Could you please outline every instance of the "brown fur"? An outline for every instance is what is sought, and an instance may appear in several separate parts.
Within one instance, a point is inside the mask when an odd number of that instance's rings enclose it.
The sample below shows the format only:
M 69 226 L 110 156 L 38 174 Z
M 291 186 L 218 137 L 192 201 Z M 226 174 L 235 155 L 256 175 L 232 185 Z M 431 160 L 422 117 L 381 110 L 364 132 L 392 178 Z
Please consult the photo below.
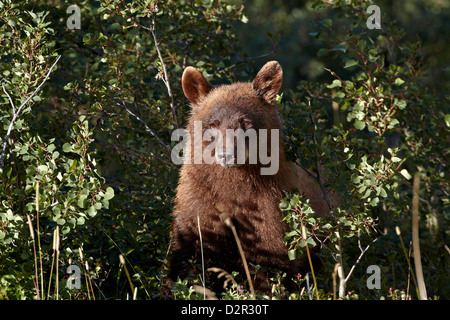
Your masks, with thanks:
M 283 238 L 289 227 L 283 222 L 279 204 L 285 193 L 297 190 L 309 198 L 317 214 L 321 216 L 328 214 L 329 210 L 319 186 L 310 176 L 296 165 L 285 160 L 280 136 L 279 161 L 279 171 L 274 175 L 260 175 L 260 164 L 246 164 L 228 169 L 217 164 L 204 164 L 184 163 L 182 169 L 177 191 L 173 225 L 170 261 L 170 278 L 176 280 L 177 276 L 185 277 L 190 269 L 189 259 L 193 258 L 200 262 L 200 249 L 197 216 L 199 217 L 206 267 L 221 267 L 229 272 L 241 269 L 241 263 L 236 244 L 229 229 L 220 218 L 219 205 L 229 215 L 236 227 L 247 261 L 251 263 L 286 271 L 291 275 L 301 271 L 305 261 L 289 261 Z M 191 101 L 192 115 L 186 128 L 192 135 L 194 121 L 203 121 L 203 130 L 209 127 L 211 121 L 218 124 L 220 131 L 229 128 L 234 129 L 243 126 L 240 119 L 249 119 L 253 128 L 282 129 L 282 123 L 273 102 L 281 86 L 282 72 L 280 65 L 274 61 L 267 63 L 260 71 L 252 83 L 237 83 L 223 86 L 213 89 L 198 71 L 190 67 L 185 70 L 182 80 L 183 89 L 187 98 Z M 191 151 L 195 147 L 191 138 Z M 263 288 L 264 283 L 258 287 Z

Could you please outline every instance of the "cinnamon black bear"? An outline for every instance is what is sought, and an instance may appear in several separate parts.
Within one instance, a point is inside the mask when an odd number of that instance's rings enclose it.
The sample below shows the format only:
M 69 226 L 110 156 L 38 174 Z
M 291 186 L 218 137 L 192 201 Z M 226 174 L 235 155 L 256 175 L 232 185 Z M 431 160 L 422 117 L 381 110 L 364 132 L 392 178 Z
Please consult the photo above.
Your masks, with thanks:
M 201 231 L 205 268 L 218 267 L 228 271 L 242 271 L 242 264 L 235 240 L 230 229 L 220 218 L 221 210 L 230 217 L 238 233 L 247 262 L 285 271 L 291 276 L 301 271 L 306 261 L 290 261 L 284 241 L 288 226 L 283 222 L 279 204 L 285 193 L 297 190 L 308 197 L 318 215 L 329 214 L 329 209 L 315 180 L 293 163 L 285 160 L 282 144 L 282 122 L 273 103 L 282 84 L 282 68 L 275 60 L 265 64 L 251 83 L 236 83 L 213 88 L 199 71 L 191 67 L 186 68 L 182 77 L 182 88 L 191 105 L 192 113 L 187 126 L 188 140 L 175 201 L 169 263 L 169 278 L 185 277 L 192 266 L 189 260 L 200 261 L 199 223 Z M 255 288 L 267 289 L 268 279 L 256 280 Z M 239 141 L 238 134 L 232 135 L 235 131 L 245 136 Z

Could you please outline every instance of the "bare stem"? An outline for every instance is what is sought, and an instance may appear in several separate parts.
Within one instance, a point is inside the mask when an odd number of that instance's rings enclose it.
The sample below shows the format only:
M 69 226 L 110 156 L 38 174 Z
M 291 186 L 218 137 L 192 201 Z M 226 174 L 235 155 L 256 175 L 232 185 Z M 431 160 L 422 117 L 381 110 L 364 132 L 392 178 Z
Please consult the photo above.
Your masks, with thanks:
M 163 81 L 167 89 L 170 101 L 170 106 L 175 127 L 175 128 L 179 128 L 174 104 L 174 99 L 170 84 L 170 83 L 167 71 L 166 65 L 162 56 L 159 44 L 156 33 L 156 15 L 157 14 L 153 13 L 151 22 L 152 24 L 150 31 L 153 37 L 159 60 L 160 60 L 163 70 L 164 78 L 163 76 Z
M 7 131 L 7 133 L 3 142 L 3 146 L 1 155 L 0 160 L 0 169 L 2 169 L 3 168 L 4 160 L 6 152 L 6 147 L 8 143 L 11 132 L 15 123 L 21 112 L 23 108 L 35 95 L 40 89 L 47 80 L 54 67 L 55 67 L 57 63 L 61 57 L 61 54 L 56 60 L 49 70 L 43 81 L 41 83 L 35 90 L 18 109 L 16 113 L 16 111 L 15 106 L 10 96 L 7 92 L 5 88 L 3 82 L 2 85 L 3 89 L 6 94 L 8 97 L 11 105 L 13 109 L 13 117 Z
M 412 235 L 414 258 L 415 266 L 418 285 L 420 298 L 422 300 L 427 300 L 427 294 L 423 275 L 422 268 L 419 240 L 418 220 L 419 202 L 418 198 L 419 194 L 420 178 L 419 173 L 416 173 L 414 177 L 413 186 L 412 214 Z
M 33 244 L 33 248 L 35 264 L 35 274 L 36 280 L 34 281 L 35 287 L 37 294 L 37 299 L 40 300 L 39 282 L 38 271 L 38 264 L 37 259 L 36 246 L 34 233 L 34 229 L 32 224 L 31 219 L 28 213 L 26 215 L 31 237 L 32 239 Z
M 220 216 L 221 218 L 225 223 L 231 229 L 238 247 L 244 267 L 249 284 L 250 290 L 254 300 L 255 298 L 255 294 L 248 267 L 244 252 L 239 238 L 237 234 L 236 229 L 229 216 L 224 212 L 222 208 L 218 206 L 217 209 L 221 214 Z
M 40 268 L 41 284 L 41 288 L 42 298 L 45 299 L 44 286 L 43 273 L 42 254 L 41 246 L 40 241 L 40 235 L 39 208 L 39 182 L 37 182 L 36 193 L 36 204 L 37 224 L 37 232 L 38 248 L 39 254 Z
M 201 253 L 202 267 L 203 279 L 202 277 L 203 290 L 204 300 L 206 300 L 206 296 L 205 277 L 205 268 L 204 261 L 203 246 L 201 229 L 200 224 L 200 219 L 198 213 L 197 215 L 198 229 L 199 233 L 200 245 Z
M 309 100 L 308 102 L 310 109 L 309 117 L 312 124 L 313 131 L 312 138 L 314 144 L 316 148 L 315 155 L 315 164 L 317 172 L 316 176 L 316 180 L 318 181 L 320 187 L 323 194 L 324 198 L 327 203 L 330 210 L 333 210 L 333 207 L 329 198 L 326 190 L 322 181 L 321 175 L 320 172 L 320 161 L 318 151 L 318 146 L 316 136 L 316 125 L 312 115 L 312 108 Z
M 149 128 L 147 124 L 138 116 L 126 107 L 125 103 L 124 102 L 120 102 L 116 100 L 115 102 L 120 106 L 122 106 L 126 111 L 140 122 L 145 126 L 147 132 L 149 132 L 152 136 L 156 138 L 161 145 L 170 153 L 173 151 L 155 134 L 155 132 L 150 128 Z
M 307 255 L 309 262 L 313 279 L 316 295 L 317 300 L 320 300 L 318 292 L 318 289 L 315 275 L 311 257 L 308 244 L 306 244 L 306 249 Z M 304 241 L 306 241 L 307 237 L 306 230 L 305 226 L 301 222 L 302 234 Z

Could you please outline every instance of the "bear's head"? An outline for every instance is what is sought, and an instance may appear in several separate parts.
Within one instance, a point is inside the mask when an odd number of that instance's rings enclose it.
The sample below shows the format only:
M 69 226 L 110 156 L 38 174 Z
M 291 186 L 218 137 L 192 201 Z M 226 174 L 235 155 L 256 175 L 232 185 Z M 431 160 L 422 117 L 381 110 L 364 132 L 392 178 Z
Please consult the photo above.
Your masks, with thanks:
M 192 158 L 195 163 L 215 163 L 227 168 L 245 165 L 258 165 L 267 167 L 276 155 L 278 161 L 281 145 L 280 129 L 282 129 L 282 124 L 274 104 L 275 99 L 282 85 L 282 68 L 275 60 L 265 64 L 252 82 L 244 83 L 239 82 L 229 85 L 222 85 L 214 89 L 197 69 L 188 66 L 184 71 L 182 78 L 182 87 L 185 95 L 191 103 L 192 114 L 187 129 L 193 139 L 190 148 L 193 152 Z M 201 162 L 195 161 L 196 148 L 203 158 Z M 271 170 L 268 174 L 276 173 Z

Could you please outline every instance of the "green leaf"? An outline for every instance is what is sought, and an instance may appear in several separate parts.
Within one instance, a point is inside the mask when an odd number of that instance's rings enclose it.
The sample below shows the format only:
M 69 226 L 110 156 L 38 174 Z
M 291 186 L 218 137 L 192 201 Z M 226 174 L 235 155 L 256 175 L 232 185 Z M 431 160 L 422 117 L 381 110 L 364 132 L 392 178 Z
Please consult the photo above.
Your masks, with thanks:
M 364 121 L 359 120 L 355 120 L 354 125 L 355 128 L 359 130 L 363 130 L 364 129 L 366 125 Z
M 92 206 L 87 210 L 87 214 L 92 217 L 95 217 L 97 213 L 97 211 L 94 206 Z
M 367 189 L 365 193 L 361 198 L 361 199 L 365 199 L 365 198 L 369 197 L 369 196 L 371 193 L 372 192 L 370 188 L 368 189 Z
M 307 242 L 308 245 L 313 247 L 317 245 L 316 244 L 315 242 L 312 238 L 308 238 L 306 242 Z
M 302 240 L 301 239 L 298 243 L 301 248 L 302 248 L 306 247 L 307 243 L 306 241 Z
M 105 195 L 105 199 L 108 200 L 112 199 L 114 196 L 114 189 L 110 187 L 107 187 Z
M 379 199 L 378 197 L 374 197 L 370 202 L 371 206 L 374 207 L 378 204 L 379 200 Z
M 94 208 L 97 210 L 100 210 L 102 207 L 102 203 L 101 202 L 97 202 L 94 204 Z
M 80 208 L 85 208 L 85 205 L 87 201 L 86 202 L 87 196 L 88 195 L 81 195 L 79 198 L 77 203 Z
M 113 31 L 115 30 L 118 31 L 122 29 L 122 25 L 117 22 L 113 23 L 110 26 L 110 30 Z
M 315 224 L 316 223 L 316 219 L 314 218 L 308 218 L 306 221 L 311 224 Z
M 37 167 L 38 172 L 43 175 L 47 174 L 48 170 L 48 167 L 45 165 L 41 165 Z
M 296 258 L 296 250 L 294 249 L 288 251 L 288 256 L 290 260 L 295 260 Z
M 336 94 L 337 99 L 338 98 L 342 98 L 341 99 L 345 97 L 345 93 L 340 91 Z
M 66 152 L 71 152 L 72 150 L 72 145 L 69 143 L 65 143 L 62 147 L 63 151 Z
M 400 110 L 406 109 L 405 108 L 407 104 L 405 100 L 400 100 L 397 105 Z
M 327 230 L 332 228 L 332 225 L 330 223 L 326 223 L 326 224 L 322 226 L 322 228 Z
M 345 53 L 347 50 L 346 44 L 345 42 L 341 42 L 341 43 L 337 45 L 332 49 L 331 50 L 335 51 L 339 51 Z
M 281 210 L 286 211 L 286 210 L 290 210 L 290 205 L 288 201 L 283 201 L 279 206 Z
M 349 89 L 353 89 L 354 87 L 354 83 L 352 81 L 346 80 L 345 79 L 345 84 L 347 85 Z
M 446 114 L 445 117 L 445 122 L 447 127 L 450 127 L 450 114 Z
M 402 85 L 405 81 L 400 78 L 396 78 L 395 82 L 393 83 L 398 86 Z
M 88 44 L 90 41 L 92 37 L 93 36 L 89 33 L 85 34 L 87 35 L 84 35 L 82 39 L 84 43 Z
M 358 61 L 352 60 L 354 59 L 350 59 L 346 61 L 344 67 L 344 68 L 348 68 L 353 67 L 358 65 Z
M 289 239 L 297 235 L 297 231 L 293 230 L 294 231 L 291 231 L 285 235 L 285 239 Z
M 77 220 L 77 225 L 84 225 L 85 223 L 85 218 L 83 217 L 78 217 Z
M 408 180 L 410 180 L 412 178 L 408 171 L 406 169 L 402 169 L 400 172 L 400 174 Z
M 398 125 L 399 123 L 400 122 L 396 119 L 395 118 L 391 119 L 391 120 L 387 128 L 390 129 L 391 129 Z
M 352 182 L 356 184 L 360 183 L 361 179 L 360 177 L 355 174 L 352 174 L 351 179 Z
M 332 88 L 339 87 L 343 84 L 342 83 L 340 80 L 336 79 L 334 80 L 333 80 L 332 84 L 328 85 L 327 84 L 327 88 L 331 89 Z

